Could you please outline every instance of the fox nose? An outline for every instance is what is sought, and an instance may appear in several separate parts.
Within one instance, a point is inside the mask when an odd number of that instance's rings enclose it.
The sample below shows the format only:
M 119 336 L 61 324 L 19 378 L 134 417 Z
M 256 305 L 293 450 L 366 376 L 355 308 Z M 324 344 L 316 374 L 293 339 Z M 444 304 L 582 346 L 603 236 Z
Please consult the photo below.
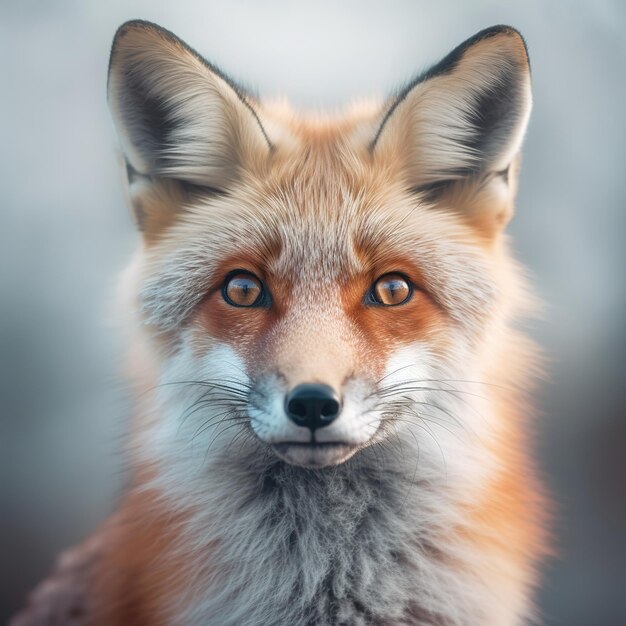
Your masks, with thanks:
M 313 430 L 327 426 L 340 414 L 341 405 L 336 393 L 329 385 L 306 383 L 295 386 L 286 398 L 285 409 L 288 417 L 299 426 L 307 427 Z

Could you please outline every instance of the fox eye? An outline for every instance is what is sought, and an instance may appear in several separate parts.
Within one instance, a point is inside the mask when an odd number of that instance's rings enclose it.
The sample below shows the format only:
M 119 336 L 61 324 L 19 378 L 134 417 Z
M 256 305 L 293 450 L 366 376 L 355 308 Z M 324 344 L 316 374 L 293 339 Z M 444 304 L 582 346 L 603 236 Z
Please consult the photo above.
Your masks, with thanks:
M 412 296 L 413 292 L 413 288 L 410 282 L 403 275 L 395 273 L 389 273 L 378 278 L 373 285 L 370 292 L 370 297 L 374 303 L 385 306 L 394 306 L 406 303 Z
M 222 294 L 225 301 L 232 306 L 243 307 L 254 307 L 262 304 L 264 290 L 261 282 L 257 277 L 250 273 L 244 272 L 235 272 L 227 277 L 222 288 Z

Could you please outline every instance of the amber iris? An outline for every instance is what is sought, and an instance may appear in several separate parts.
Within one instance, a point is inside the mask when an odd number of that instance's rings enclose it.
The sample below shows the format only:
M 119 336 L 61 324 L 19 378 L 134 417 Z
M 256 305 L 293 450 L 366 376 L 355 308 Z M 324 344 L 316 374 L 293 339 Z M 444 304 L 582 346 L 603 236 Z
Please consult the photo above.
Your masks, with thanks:
M 263 290 L 261 281 L 255 276 L 251 274 L 241 273 L 230 275 L 226 281 L 222 290 L 225 301 L 233 306 L 248 307 L 257 305 L 261 299 Z
M 393 306 L 402 304 L 408 301 L 412 294 L 412 287 L 406 278 L 399 274 L 392 273 L 380 277 L 373 285 L 373 292 L 374 298 L 379 304 L 387 306 Z

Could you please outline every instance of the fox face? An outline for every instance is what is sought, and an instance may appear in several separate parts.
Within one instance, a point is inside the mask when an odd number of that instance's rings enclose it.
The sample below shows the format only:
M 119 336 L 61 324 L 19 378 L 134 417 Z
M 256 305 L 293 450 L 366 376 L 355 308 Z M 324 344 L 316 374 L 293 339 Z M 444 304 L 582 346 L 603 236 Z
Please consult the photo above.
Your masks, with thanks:
M 144 22 L 130 22 L 119 30 L 112 49 L 108 92 L 128 175 L 129 197 L 143 241 L 126 281 L 158 390 L 141 448 L 181 474 L 211 458 L 221 463 L 261 465 L 275 463 L 318 469 L 350 462 L 376 466 L 388 449 L 409 449 L 411 458 L 420 455 L 435 474 L 457 475 L 462 483 L 489 467 L 491 443 L 507 426 L 484 399 L 481 386 L 500 380 L 494 365 L 508 323 L 527 303 L 521 279 L 508 253 L 503 229 L 512 214 L 520 148 L 531 107 L 529 64 L 523 40 L 513 28 L 495 27 L 479 33 L 387 101 L 355 105 L 341 118 L 296 116 L 284 103 L 260 103 L 166 30 Z M 513 357 L 507 374 L 518 375 Z M 481 460 L 468 465 L 468 454 Z

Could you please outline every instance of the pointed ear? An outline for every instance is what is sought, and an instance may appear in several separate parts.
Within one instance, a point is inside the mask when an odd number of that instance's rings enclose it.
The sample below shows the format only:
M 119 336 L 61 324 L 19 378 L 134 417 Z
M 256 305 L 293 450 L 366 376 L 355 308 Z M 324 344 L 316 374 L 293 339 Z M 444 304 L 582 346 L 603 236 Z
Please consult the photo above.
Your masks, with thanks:
M 460 45 L 439 63 L 413 81 L 389 102 L 371 147 L 374 153 L 397 153 L 403 160 L 408 187 L 414 190 L 439 193 L 456 185 L 456 197 L 461 186 L 467 191 L 473 187 L 472 182 L 480 181 L 482 189 L 486 179 L 499 178 L 498 186 L 504 184 L 513 193 L 516 156 L 519 152 L 531 110 L 531 87 L 529 62 L 524 40 L 516 30 L 507 26 L 496 26 L 480 32 Z
M 223 191 L 236 178 L 240 170 L 267 156 L 272 147 L 256 112 L 254 101 L 231 81 L 170 32 L 148 22 L 132 21 L 122 25 L 115 35 L 110 59 L 108 81 L 108 100 L 121 142 L 122 150 L 131 172 L 144 179 L 163 180 L 170 186 L 173 180 Z

